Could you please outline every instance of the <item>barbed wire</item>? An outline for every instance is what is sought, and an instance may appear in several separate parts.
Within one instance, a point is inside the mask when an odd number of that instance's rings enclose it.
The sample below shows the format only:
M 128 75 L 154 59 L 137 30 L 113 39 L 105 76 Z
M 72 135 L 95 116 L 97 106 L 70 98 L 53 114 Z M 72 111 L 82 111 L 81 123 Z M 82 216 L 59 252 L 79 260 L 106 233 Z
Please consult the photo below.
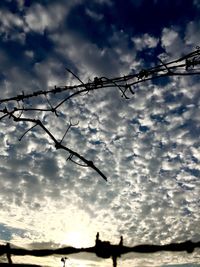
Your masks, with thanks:
M 73 97 L 84 92 L 96 90 L 103 88 L 117 87 L 117 88 L 122 90 L 123 97 L 127 90 L 127 89 L 131 90 L 130 86 L 136 85 L 149 80 L 161 78 L 167 76 L 184 76 L 199 75 L 200 73 L 199 71 L 195 71 L 194 67 L 200 64 L 200 47 L 197 46 L 195 51 L 191 52 L 184 56 L 172 61 L 165 63 L 159 58 L 158 59 L 163 64 L 147 69 L 143 69 L 136 73 L 113 78 L 101 77 L 95 77 L 93 81 L 85 83 L 80 80 L 80 78 L 67 68 L 65 69 L 74 75 L 82 83 L 78 84 L 69 86 L 56 86 L 48 90 L 40 90 L 26 95 L 23 91 L 19 95 L 8 98 L 0 99 L 0 104 L 3 103 L 13 101 L 23 101 L 30 98 L 37 97 L 43 95 L 53 94 L 57 94 L 61 93 L 65 91 L 73 91 L 77 89 L 81 89 L 75 92 L 76 94 L 73 93 L 69 98 Z M 182 71 L 180 72 L 174 72 L 176 71 Z
M 93 81 L 85 83 L 75 74 L 70 70 L 66 68 L 66 70 L 74 76 L 80 83 L 76 85 L 55 87 L 48 90 L 40 90 L 26 95 L 23 91 L 21 94 L 8 98 L 4 98 L 0 99 L 0 114 L 2 114 L 0 121 L 6 119 L 13 119 L 13 121 L 17 123 L 22 122 L 28 122 L 34 125 L 27 129 L 19 139 L 21 141 L 24 136 L 35 127 L 40 127 L 50 138 L 53 142 L 56 149 L 61 149 L 67 151 L 69 154 L 68 160 L 82 167 L 88 167 L 92 169 L 106 181 L 107 181 L 106 175 L 97 167 L 93 161 L 87 159 L 79 153 L 68 147 L 64 146 L 62 142 L 68 132 L 73 125 L 70 125 L 65 132 L 60 142 L 44 124 L 41 120 L 25 115 L 30 111 L 52 113 L 57 117 L 59 117 L 59 113 L 58 111 L 61 106 L 72 98 L 97 90 L 101 90 L 113 87 L 117 89 L 121 94 L 121 96 L 127 100 L 135 94 L 135 86 L 148 81 L 167 77 L 200 75 L 200 70 L 199 72 L 196 66 L 200 64 L 200 47 L 196 47 L 196 50 L 184 56 L 172 61 L 166 63 L 160 58 L 157 59 L 162 63 L 160 65 L 147 69 L 143 69 L 138 72 L 120 77 L 111 78 L 103 77 L 95 77 Z M 25 103 L 25 100 L 32 98 L 40 99 L 45 97 L 46 103 L 43 107 L 33 107 L 29 104 Z M 67 92 L 68 96 L 62 96 L 62 99 L 53 105 L 47 96 L 50 96 Z
M 148 244 L 133 246 L 131 247 L 123 245 L 123 238 L 121 235 L 119 244 L 115 245 L 108 241 L 101 241 L 99 238 L 99 233 L 97 233 L 95 242 L 95 246 L 91 247 L 84 248 L 64 247 L 56 249 L 35 249 L 31 250 L 20 248 L 12 248 L 8 242 L 6 245 L 0 245 L 0 256 L 6 254 L 7 259 L 9 264 L 13 264 L 12 259 L 11 260 L 12 255 L 17 256 L 32 256 L 41 257 L 55 255 L 66 255 L 79 253 L 83 252 L 92 253 L 101 258 L 106 259 L 111 258 L 113 263 L 113 267 L 117 267 L 117 259 L 121 257 L 123 254 L 132 253 L 153 253 L 166 251 L 171 252 L 179 252 L 184 251 L 188 253 L 192 253 L 196 248 L 200 248 L 200 242 L 193 242 L 189 240 L 184 242 L 177 243 L 173 243 L 162 245 L 154 245 Z

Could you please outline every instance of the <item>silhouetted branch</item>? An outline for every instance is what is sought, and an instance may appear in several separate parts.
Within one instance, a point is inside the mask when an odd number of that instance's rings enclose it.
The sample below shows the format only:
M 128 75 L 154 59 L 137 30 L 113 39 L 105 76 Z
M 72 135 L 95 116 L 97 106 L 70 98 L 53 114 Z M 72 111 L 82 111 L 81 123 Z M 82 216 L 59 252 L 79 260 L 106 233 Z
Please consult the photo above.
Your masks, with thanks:
M 37 123 L 34 125 L 26 131 L 23 133 L 23 134 L 19 139 L 20 142 L 24 136 L 30 131 L 38 125 Z
M 81 248 L 67 247 L 55 249 L 50 249 L 30 250 L 19 248 L 10 248 L 9 244 L 0 246 L 0 256 L 6 254 L 9 262 L 11 262 L 11 255 L 20 256 L 25 256 L 25 255 L 41 257 L 44 256 L 48 256 L 56 254 L 59 255 L 66 255 L 78 253 L 83 252 L 94 253 L 98 257 L 105 259 L 112 258 L 113 263 L 113 267 L 117 267 L 117 258 L 121 257 L 121 255 L 133 252 L 134 253 L 153 253 L 165 251 L 174 252 L 178 252 L 185 251 L 188 253 L 192 253 L 196 248 L 200 248 L 200 242 L 196 242 L 188 241 L 178 243 L 174 243 L 163 245 L 148 245 L 150 244 L 143 245 L 139 245 L 131 247 L 125 246 L 123 244 L 123 237 L 121 237 L 118 245 L 114 245 L 107 241 L 101 241 L 99 238 L 99 232 L 96 236 L 95 246 L 86 248 Z
M 34 123 L 34 126 L 32 128 L 38 125 L 39 126 L 44 130 L 44 131 L 50 138 L 54 143 L 56 150 L 61 149 L 66 151 L 72 155 L 76 157 L 86 164 L 89 167 L 98 173 L 103 179 L 107 181 L 107 177 L 95 166 L 93 162 L 84 158 L 83 156 L 69 148 L 61 144 L 61 142 L 57 141 L 57 140 L 53 135 L 44 125 L 40 120 L 28 118 L 21 118 L 17 117 L 12 113 L 10 113 L 10 115 L 16 123 L 17 122 L 29 122 Z M 30 129 L 29 130 L 25 132 L 27 133 Z
M 108 77 L 103 77 L 100 79 L 104 78 L 107 82 L 108 81 L 118 88 L 122 94 L 122 98 L 123 97 L 126 99 L 130 99 L 125 93 L 127 89 L 127 85 L 128 87 L 127 82 L 125 87 L 124 85 L 122 86 L 126 88 L 123 90 L 120 85 L 115 82 L 114 80 L 110 79 L 106 78 Z
M 74 160 L 73 159 L 73 155 L 70 155 L 67 160 L 69 160 L 75 164 L 82 167 L 90 167 L 87 165 L 85 165 L 78 162 Z
M 82 85 L 87 89 L 87 87 L 84 83 L 77 75 L 73 73 L 70 69 L 66 68 L 66 70 L 72 74 L 77 80 L 78 78 L 79 83 L 80 81 Z
M 4 115 L 0 116 L 0 120 L 7 118 L 12 119 L 16 122 L 25 121 L 34 123 L 34 126 L 25 132 L 19 139 L 20 140 L 31 130 L 38 125 L 45 131 L 54 142 L 56 149 L 62 149 L 67 151 L 70 155 L 69 160 L 78 165 L 84 167 L 89 167 L 96 171 L 104 180 L 107 180 L 106 176 L 95 166 L 93 162 L 86 159 L 78 153 L 62 145 L 64 139 L 69 130 L 73 125 L 70 124 L 66 130 L 60 142 L 58 142 L 48 129 L 44 125 L 42 121 L 34 119 L 33 117 L 29 118 L 22 118 L 22 115 L 30 111 L 41 112 L 53 112 L 58 118 L 58 109 L 66 102 L 73 98 L 92 91 L 102 89 L 107 89 L 113 87 L 117 88 L 125 99 L 130 99 L 129 94 L 134 96 L 135 92 L 132 90 L 132 86 L 149 81 L 166 77 L 179 76 L 185 76 L 200 75 L 200 71 L 194 68 L 200 64 L 200 48 L 196 47 L 197 50 L 175 60 L 165 63 L 159 57 L 160 65 L 147 69 L 143 69 L 138 72 L 121 77 L 110 78 L 104 77 L 95 77 L 93 81 L 85 83 L 74 73 L 70 69 L 66 68 L 66 70 L 74 76 L 80 83 L 76 85 L 55 87 L 48 90 L 40 90 L 26 95 L 23 90 L 21 94 L 8 98 L 0 99 L 0 105 L 4 103 L 5 106 L 0 111 Z M 35 97 L 36 98 L 43 97 L 44 95 L 47 103 L 42 107 L 25 106 L 25 100 Z M 66 92 L 70 94 L 64 96 L 53 105 L 51 104 L 50 100 L 47 96 L 54 94 L 60 94 Z M 77 161 L 71 158 L 75 156 L 79 159 Z M 20 107 L 19 103 L 23 103 L 24 106 Z M 11 101 L 12 105 L 8 105 Z M 15 106 L 15 102 L 17 102 L 17 106 Z M 17 117 L 18 111 L 20 113 Z
M 50 102 L 46 94 L 45 93 L 45 97 L 47 101 L 47 102 L 49 105 L 51 109 L 49 110 L 54 113 L 55 113 L 55 114 L 58 118 L 58 115 L 55 107 L 54 109 Z
M 49 111 L 54 112 L 57 116 L 56 110 L 65 102 L 73 97 L 86 93 L 90 91 L 97 90 L 101 88 L 106 88 L 117 87 L 125 98 L 128 99 L 130 98 L 125 94 L 128 88 L 132 95 L 134 93 L 131 88 L 132 85 L 134 85 L 157 78 L 162 78 L 168 76 L 184 76 L 199 75 L 200 72 L 192 71 L 195 66 L 200 64 L 200 51 L 199 47 L 196 51 L 192 52 L 185 56 L 167 63 L 165 63 L 159 58 L 162 64 L 152 68 L 146 69 L 142 69 L 137 73 L 120 77 L 113 78 L 101 77 L 102 78 L 95 77 L 93 82 L 85 83 L 75 74 L 70 70 L 66 68 L 68 72 L 69 72 L 81 82 L 81 84 L 70 86 L 66 86 L 56 87 L 56 86 L 52 89 L 44 91 L 40 90 L 35 92 L 31 94 L 25 94 L 23 93 L 14 97 L 2 99 L 0 100 L 0 104 L 12 101 L 22 101 L 29 98 L 36 97 L 43 95 L 54 94 L 61 93 L 67 91 L 75 91 L 70 95 L 65 98 L 53 108 L 49 100 L 47 99 L 50 109 L 43 109 L 43 111 Z M 27 108 L 23 111 L 34 110 L 31 108 Z M 33 109 L 36 110 L 41 111 L 41 109 Z M 180 72 L 174 72 L 178 70 Z M 164 71 L 167 70 L 167 73 Z M 192 69 L 188 68 L 192 67 Z
M 161 62 L 168 72 L 170 75 L 172 72 L 166 64 L 158 57 L 159 61 Z
M 67 68 L 65 69 L 69 72 L 80 81 L 80 84 L 71 86 L 65 86 L 55 87 L 51 89 L 42 91 L 43 90 L 36 91 L 30 94 L 25 94 L 23 93 L 14 97 L 6 98 L 0 100 L 0 104 L 11 101 L 22 101 L 33 97 L 37 97 L 43 95 L 52 94 L 56 94 L 61 93 L 66 91 L 79 90 L 71 95 L 73 96 L 81 94 L 81 93 L 102 88 L 118 87 L 124 97 L 124 92 L 121 88 L 126 88 L 127 84 L 127 81 L 129 81 L 131 85 L 137 84 L 139 78 L 139 82 L 144 82 L 154 77 L 161 78 L 163 77 L 163 73 L 167 68 L 168 72 L 167 75 L 199 75 L 199 72 L 188 72 L 190 67 L 194 68 L 195 66 L 200 64 L 200 50 L 198 46 L 196 50 L 184 56 L 172 61 L 165 63 L 159 58 L 162 64 L 152 68 L 140 70 L 138 73 L 128 75 L 121 77 L 111 78 L 107 78 L 103 77 L 99 78 L 95 77 L 94 81 L 85 83 L 75 74 L 71 70 Z M 186 72 L 172 73 L 171 74 L 172 70 L 181 70 Z M 105 78 L 104 81 L 101 79 Z
M 60 145 L 64 139 L 70 128 L 78 125 L 80 123 L 78 122 L 74 124 L 73 125 L 70 119 L 70 123 L 65 132 L 65 133 L 62 138 L 60 142 Z

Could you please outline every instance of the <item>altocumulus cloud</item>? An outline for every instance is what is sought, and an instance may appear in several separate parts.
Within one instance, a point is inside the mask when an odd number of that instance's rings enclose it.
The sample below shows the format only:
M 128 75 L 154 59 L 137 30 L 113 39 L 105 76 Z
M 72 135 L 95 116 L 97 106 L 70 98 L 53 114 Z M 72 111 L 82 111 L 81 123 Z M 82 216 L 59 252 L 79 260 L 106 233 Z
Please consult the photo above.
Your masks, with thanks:
M 34 247 L 38 244 L 72 244 L 68 233 L 75 232 L 80 234 L 80 246 L 93 245 L 96 232 L 100 230 L 102 238 L 117 242 L 120 235 L 124 235 L 124 242 L 128 245 L 143 243 L 166 243 L 174 241 L 199 240 L 199 198 L 200 152 L 199 147 L 200 123 L 199 114 L 200 98 L 197 78 L 172 78 L 167 81 L 149 82 L 136 87 L 134 98 L 125 101 L 116 88 L 101 90 L 73 99 L 61 107 L 59 118 L 42 113 L 38 115 L 32 112 L 31 116 L 39 117 L 57 138 L 61 140 L 70 120 L 78 125 L 70 129 L 63 143 L 90 159 L 108 176 L 109 181 L 105 183 L 92 170 L 79 167 L 66 160 L 69 155 L 61 151 L 55 151 L 50 140 L 36 127 L 19 142 L 18 139 L 29 125 L 23 124 L 15 124 L 10 121 L 2 121 L 0 131 L 1 144 L 0 151 L 1 164 L 0 169 L 0 196 L 1 200 L 0 219 L 1 239 L 18 245 Z M 99 76 L 109 77 L 131 73 L 148 65 L 159 64 L 158 56 L 168 59 L 175 58 L 194 49 L 199 41 L 199 19 L 195 15 L 199 7 L 198 1 L 184 3 L 179 18 L 172 15 L 182 7 L 177 4 L 162 0 L 165 10 L 173 9 L 168 18 L 153 17 L 154 12 L 163 12 L 160 1 L 127 1 L 128 8 L 119 1 L 98 0 L 91 2 L 79 0 L 75 1 L 58 1 L 28 3 L 24 1 L 3 1 L 0 6 L 0 32 L 1 36 L 0 55 L 1 61 L 0 72 L 1 97 L 42 89 L 57 85 L 73 84 L 78 82 L 66 72 L 65 67 L 69 67 L 84 81 Z M 141 259 L 138 255 L 134 256 L 136 265 L 140 265 L 176 263 L 197 262 L 196 253 L 191 256 L 166 254 L 166 257 L 156 256 Z M 153 13 L 143 25 L 138 14 L 145 11 L 148 6 Z M 127 256 L 121 260 L 121 265 L 127 266 L 133 260 Z M 90 266 L 97 266 L 94 259 Z M 57 100 L 53 98 L 49 100 L 53 103 Z

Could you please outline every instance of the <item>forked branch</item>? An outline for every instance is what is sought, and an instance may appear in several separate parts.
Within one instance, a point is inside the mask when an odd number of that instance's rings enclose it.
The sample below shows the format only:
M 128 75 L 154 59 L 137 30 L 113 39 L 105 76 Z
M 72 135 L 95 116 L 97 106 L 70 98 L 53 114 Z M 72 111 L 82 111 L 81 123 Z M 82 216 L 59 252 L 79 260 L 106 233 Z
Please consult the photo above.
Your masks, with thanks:
M 55 138 L 53 134 L 45 127 L 43 123 L 39 120 L 28 118 L 22 118 L 16 117 L 12 112 L 10 115 L 16 123 L 17 122 L 30 122 L 34 124 L 31 128 L 26 131 L 20 139 L 21 140 L 24 135 L 32 129 L 37 126 L 41 126 L 40 127 L 50 138 L 54 143 L 55 148 L 57 149 L 61 149 L 66 151 L 71 155 L 75 156 L 76 157 L 84 163 L 85 163 L 85 166 L 89 167 L 99 174 L 105 181 L 107 181 L 107 177 L 99 170 L 91 160 L 88 160 L 77 152 L 75 151 L 74 151 L 66 146 L 65 146 Z M 72 126 L 71 124 L 70 128 Z
M 92 168 L 95 171 L 105 180 L 107 180 L 106 176 L 98 169 L 92 161 L 88 160 L 75 151 L 63 145 L 63 141 L 72 126 L 76 126 L 70 122 L 60 142 L 56 139 L 40 120 L 37 120 L 32 117 L 24 118 L 23 115 L 33 111 L 38 113 L 43 112 L 47 113 L 52 111 L 58 118 L 58 109 L 68 101 L 73 98 L 95 90 L 101 90 L 113 87 L 120 91 L 122 97 L 128 100 L 132 96 L 135 94 L 135 90 L 131 90 L 133 86 L 149 81 L 166 77 L 177 76 L 185 76 L 200 75 L 200 71 L 194 68 L 200 64 L 200 49 L 198 46 L 196 50 L 184 56 L 170 62 L 165 63 L 159 58 L 158 58 L 161 64 L 152 68 L 139 70 L 139 72 L 120 77 L 111 78 L 103 77 L 96 77 L 91 81 L 85 83 L 75 74 L 67 68 L 65 69 L 74 76 L 80 83 L 76 85 L 55 87 L 48 90 L 40 90 L 26 95 L 23 90 L 22 93 L 16 96 L 8 98 L 0 99 L 0 105 L 4 104 L 5 105 L 0 111 L 3 115 L 0 117 L 0 121 L 4 119 L 9 119 L 11 118 L 16 122 L 24 121 L 33 123 L 33 126 L 26 131 L 24 133 L 19 139 L 20 140 L 30 131 L 36 126 L 40 126 L 43 130 L 51 139 L 54 143 L 56 149 L 62 149 L 68 152 L 70 156 L 68 159 L 79 166 Z M 34 107 L 26 104 L 24 101 L 33 97 L 38 99 L 37 104 L 41 102 L 41 97 L 45 97 L 47 103 L 42 107 Z M 53 102 L 57 102 L 53 106 L 48 97 L 56 94 L 60 94 L 64 93 L 66 95 L 61 95 L 61 99 Z M 74 157 L 78 159 L 78 161 L 74 160 Z

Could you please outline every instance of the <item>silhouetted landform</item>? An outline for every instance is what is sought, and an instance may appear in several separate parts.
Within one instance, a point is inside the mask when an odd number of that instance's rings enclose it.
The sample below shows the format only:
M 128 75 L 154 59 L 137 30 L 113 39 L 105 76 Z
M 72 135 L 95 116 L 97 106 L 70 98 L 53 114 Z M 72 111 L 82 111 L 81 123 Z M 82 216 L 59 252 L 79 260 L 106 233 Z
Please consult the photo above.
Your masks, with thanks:
M 95 165 L 93 161 L 87 159 L 79 153 L 70 148 L 63 145 L 62 142 L 66 134 L 72 125 L 71 123 L 65 132 L 61 141 L 57 140 L 46 126 L 39 120 L 32 117 L 24 117 L 27 111 L 46 112 L 54 113 L 57 118 L 59 115 L 58 111 L 61 106 L 70 99 L 87 93 L 91 91 L 106 89 L 113 87 L 117 88 L 123 98 L 128 99 L 134 95 L 136 90 L 138 90 L 138 85 L 143 82 L 160 78 L 175 76 L 184 76 L 199 75 L 200 71 L 194 68 L 200 64 L 200 47 L 196 47 L 196 50 L 184 56 L 172 61 L 165 63 L 162 59 L 158 58 L 158 59 L 161 64 L 155 67 L 147 69 L 143 69 L 138 72 L 121 77 L 112 78 L 102 77 L 96 77 L 91 81 L 85 83 L 75 74 L 67 68 L 65 69 L 79 81 L 79 84 L 71 86 L 65 86 L 55 87 L 45 91 L 45 90 L 36 91 L 26 95 L 22 90 L 22 93 L 16 96 L 8 98 L 0 99 L 0 107 L 2 103 L 4 105 L 0 111 L 4 115 L 0 116 L 0 120 L 5 119 L 12 119 L 16 122 L 30 122 L 34 125 L 26 131 L 19 139 L 20 141 L 29 131 L 38 126 L 47 134 L 54 143 L 55 149 L 62 149 L 68 152 L 69 154 L 68 160 L 82 167 L 88 167 L 92 169 L 106 181 L 108 180 L 105 174 Z M 33 103 L 31 103 L 24 101 L 34 97 L 39 100 L 41 96 L 46 98 L 46 107 L 40 108 L 32 106 Z M 68 92 L 68 95 L 63 95 L 63 99 L 58 101 L 58 103 L 53 106 L 47 96 L 50 95 L 60 94 L 64 92 Z M 8 105 L 11 101 L 13 105 Z M 135 87 L 137 84 L 137 89 Z
M 120 238 L 119 244 L 115 245 L 112 244 L 108 241 L 101 241 L 99 238 L 99 233 L 97 233 L 96 238 L 95 246 L 86 248 L 81 248 L 67 247 L 55 249 L 50 249 L 30 250 L 19 248 L 12 248 L 9 244 L 0 246 L 0 256 L 6 253 L 9 263 L 12 264 L 11 255 L 20 256 L 25 256 L 25 255 L 41 257 L 44 256 L 48 256 L 56 254 L 59 255 L 65 255 L 78 253 L 82 252 L 93 253 L 97 256 L 104 259 L 112 258 L 113 262 L 113 267 L 117 267 L 117 259 L 123 254 L 132 252 L 139 253 L 153 253 L 165 251 L 176 252 L 185 251 L 191 254 L 196 248 L 200 248 L 200 242 L 187 241 L 179 243 L 174 243 L 163 245 L 151 245 L 147 244 L 143 245 L 139 245 L 131 247 L 125 246 L 123 244 L 123 237 Z

